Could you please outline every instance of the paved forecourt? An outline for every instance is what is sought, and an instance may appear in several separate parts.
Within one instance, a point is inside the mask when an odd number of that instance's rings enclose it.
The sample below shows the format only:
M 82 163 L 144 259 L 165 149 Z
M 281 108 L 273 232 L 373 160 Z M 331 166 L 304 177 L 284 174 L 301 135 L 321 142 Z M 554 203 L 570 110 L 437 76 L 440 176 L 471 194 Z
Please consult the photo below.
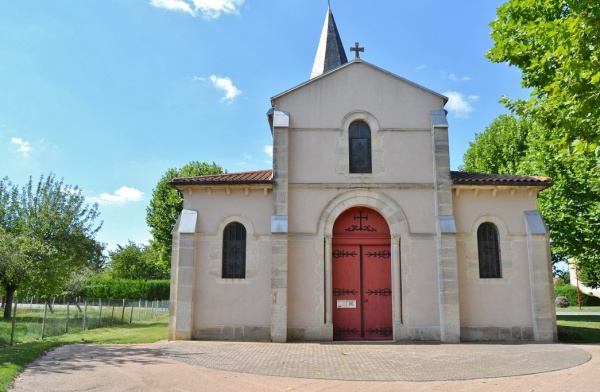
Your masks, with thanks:
M 284 377 L 356 381 L 431 381 L 466 380 L 514 376 L 548 372 L 577 366 L 590 360 L 590 353 L 576 347 L 560 344 L 485 344 L 481 343 L 437 344 L 359 343 L 283 343 L 187 341 L 166 343 L 161 349 L 164 355 L 187 364 L 224 371 Z

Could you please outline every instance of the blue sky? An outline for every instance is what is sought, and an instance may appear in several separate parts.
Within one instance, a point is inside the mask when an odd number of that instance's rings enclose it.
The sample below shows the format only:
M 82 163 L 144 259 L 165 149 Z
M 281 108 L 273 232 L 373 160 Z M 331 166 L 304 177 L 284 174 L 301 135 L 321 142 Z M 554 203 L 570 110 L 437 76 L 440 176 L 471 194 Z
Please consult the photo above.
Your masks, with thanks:
M 271 168 L 270 146 L 271 137 L 266 118 L 271 97 L 309 79 L 327 7 L 327 0 L 107 0 L 97 1 L 63 0 L 56 1 L 4 0 L 0 4 L 0 177 L 8 176 L 12 182 L 23 186 L 29 178 L 52 172 L 67 183 L 79 186 L 89 202 L 98 202 L 104 226 L 96 239 L 108 243 L 109 250 L 130 240 L 145 243 L 150 237 L 145 221 L 145 210 L 157 181 L 169 167 L 180 167 L 193 160 L 215 162 L 231 172 Z M 451 162 L 454 169 L 460 164 L 470 141 L 499 115 L 508 112 L 498 101 L 504 93 L 513 98 L 526 96 L 520 85 L 520 72 L 503 64 L 491 64 L 484 56 L 492 44 L 489 25 L 502 1 L 442 0 L 401 1 L 379 0 L 330 0 L 344 46 L 348 49 L 357 41 L 365 47 L 364 60 L 449 97 Z

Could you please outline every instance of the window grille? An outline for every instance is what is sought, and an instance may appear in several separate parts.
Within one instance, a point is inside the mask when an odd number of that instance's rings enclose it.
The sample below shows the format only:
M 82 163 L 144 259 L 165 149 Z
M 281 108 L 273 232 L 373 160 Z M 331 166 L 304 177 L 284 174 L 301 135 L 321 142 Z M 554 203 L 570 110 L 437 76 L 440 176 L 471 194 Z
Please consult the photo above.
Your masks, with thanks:
M 493 223 L 485 222 L 480 225 L 477 232 L 479 268 L 480 279 L 502 278 L 499 239 L 498 229 Z
M 364 122 L 360 121 L 356 121 L 351 124 L 349 128 L 349 149 L 350 169 L 350 173 L 372 173 L 371 140 L 371 131 L 368 125 Z
M 246 259 L 246 230 L 242 223 L 236 222 L 232 222 L 225 227 L 223 235 L 223 248 L 222 271 L 222 279 L 245 279 Z

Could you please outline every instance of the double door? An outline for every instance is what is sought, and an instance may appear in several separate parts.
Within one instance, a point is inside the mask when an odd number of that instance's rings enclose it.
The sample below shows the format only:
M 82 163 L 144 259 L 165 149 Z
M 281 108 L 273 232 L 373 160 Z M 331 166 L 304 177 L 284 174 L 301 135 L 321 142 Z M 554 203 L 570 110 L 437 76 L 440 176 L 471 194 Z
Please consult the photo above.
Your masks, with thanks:
M 392 308 L 391 259 L 390 244 L 375 245 L 355 244 L 337 244 L 333 243 L 332 270 L 333 285 L 332 289 L 333 307 L 333 340 L 393 340 Z

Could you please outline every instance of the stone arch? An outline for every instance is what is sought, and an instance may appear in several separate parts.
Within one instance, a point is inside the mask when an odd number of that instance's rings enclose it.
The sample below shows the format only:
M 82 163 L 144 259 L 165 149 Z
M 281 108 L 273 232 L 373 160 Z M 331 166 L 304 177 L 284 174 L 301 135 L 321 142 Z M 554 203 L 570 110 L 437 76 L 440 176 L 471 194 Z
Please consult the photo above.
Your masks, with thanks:
M 342 174 L 348 177 L 364 177 L 368 178 L 381 173 L 384 171 L 383 160 L 383 141 L 379 123 L 374 115 L 366 111 L 357 110 L 349 113 L 342 119 L 340 126 L 340 132 L 338 136 L 338 145 L 337 154 L 338 156 L 337 173 Z M 371 131 L 371 145 L 372 173 L 350 173 L 349 156 L 349 127 L 355 121 L 363 121 L 368 124 Z

